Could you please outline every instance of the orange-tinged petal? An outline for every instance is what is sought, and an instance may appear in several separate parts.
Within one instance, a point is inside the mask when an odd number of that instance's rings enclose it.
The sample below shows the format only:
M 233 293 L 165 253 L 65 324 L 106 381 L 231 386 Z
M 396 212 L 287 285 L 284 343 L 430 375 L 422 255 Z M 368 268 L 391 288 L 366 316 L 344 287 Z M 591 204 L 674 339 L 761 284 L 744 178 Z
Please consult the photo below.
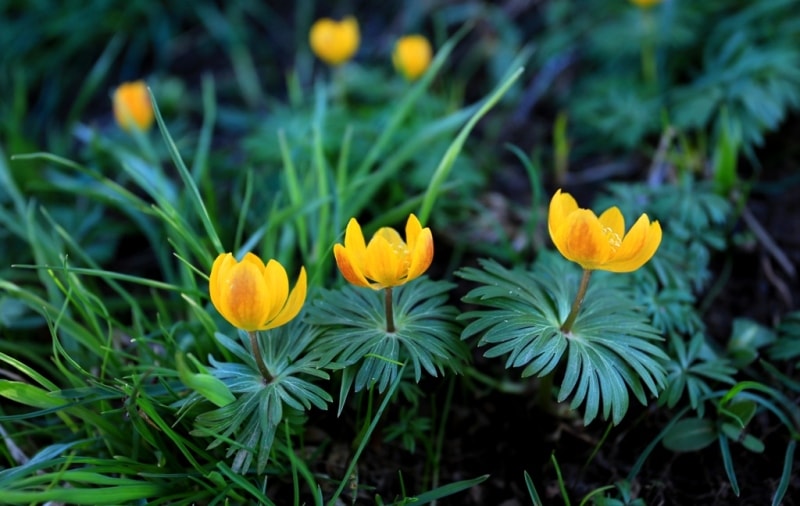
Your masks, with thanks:
M 113 111 L 116 122 L 124 130 L 129 131 L 135 128 L 143 131 L 150 128 L 154 120 L 154 113 L 146 83 L 141 80 L 133 82 L 126 82 L 117 87 L 113 94 L 112 101 Z
M 366 279 L 360 267 L 357 267 L 353 261 L 351 251 L 339 244 L 335 244 L 334 247 L 334 254 L 337 265 L 344 278 L 349 282 L 357 286 L 367 287 L 371 287 L 370 283 Z
M 384 227 L 379 229 L 370 241 L 367 247 L 367 265 L 365 271 L 366 277 L 372 280 L 381 287 L 394 286 L 402 283 L 400 279 L 406 272 L 402 264 L 406 257 L 397 255 L 398 240 L 402 243 L 402 247 L 406 248 L 399 235 L 394 229 Z
M 616 239 L 622 240 L 625 233 L 625 223 L 624 218 L 620 210 L 615 205 L 602 213 L 598 219 L 604 228 L 616 235 Z
M 411 257 L 406 282 L 414 279 L 420 276 L 428 269 L 432 262 L 434 250 L 432 235 L 431 230 L 427 227 L 421 231 L 416 239 L 414 248 L 410 252 Z
M 264 269 L 264 278 L 266 285 L 270 290 L 270 298 L 268 306 L 266 309 L 266 316 L 262 324 L 271 320 L 284 308 L 289 292 L 289 283 L 288 276 L 285 269 L 280 263 L 271 258 Z
M 301 310 L 306 298 L 307 292 L 307 278 L 305 269 L 302 266 L 297 281 L 287 299 L 283 299 L 285 303 L 282 308 L 272 320 L 268 322 L 264 329 L 274 328 L 283 325 L 295 317 Z
M 252 262 L 242 262 L 231 267 L 223 280 L 223 302 L 221 314 L 233 325 L 248 332 L 259 330 L 266 319 L 269 302 L 269 291 L 263 276 L 263 268 Z
M 228 259 L 233 257 L 230 253 L 224 253 L 218 255 L 212 265 L 211 273 L 209 277 L 209 292 L 212 303 L 218 311 L 222 304 L 222 291 L 221 272 L 223 269 L 223 265 Z
M 579 264 L 585 269 L 596 269 L 606 262 L 612 254 L 612 250 L 599 220 L 593 212 L 585 209 L 579 209 L 569 214 L 556 231 L 552 238 L 557 248 L 566 258 Z
M 557 229 L 565 222 L 567 217 L 573 212 L 578 210 L 578 205 L 574 198 L 569 193 L 562 193 L 560 188 L 552 198 L 549 206 L 548 223 L 549 231 L 552 239 Z
M 351 257 L 351 259 L 357 266 L 362 271 L 364 267 L 364 259 L 366 255 L 366 244 L 362 230 L 359 224 L 355 218 L 351 218 L 348 223 L 345 234 L 344 246 L 348 251 Z
M 662 234 L 660 223 L 656 222 L 650 223 L 647 215 L 643 214 L 626 235 L 621 246 L 611 261 L 602 268 L 614 272 L 630 272 L 639 268 L 651 259 L 661 242 Z

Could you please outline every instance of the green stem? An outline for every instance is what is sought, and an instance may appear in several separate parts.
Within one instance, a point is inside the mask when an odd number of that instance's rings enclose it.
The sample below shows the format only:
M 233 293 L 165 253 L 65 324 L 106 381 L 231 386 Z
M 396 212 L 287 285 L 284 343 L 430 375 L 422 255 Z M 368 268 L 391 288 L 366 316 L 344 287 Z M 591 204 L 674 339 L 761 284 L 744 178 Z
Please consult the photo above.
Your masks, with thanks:
M 645 10 L 642 12 L 643 32 L 643 38 L 641 50 L 642 69 L 645 82 L 648 86 L 654 86 L 657 82 L 657 73 L 655 51 L 655 20 L 651 11 Z
M 573 303 L 571 310 L 567 318 L 561 327 L 562 332 L 569 332 L 574 324 L 580 310 L 588 285 L 592 272 L 591 270 L 584 270 L 578 291 Z
M 391 333 L 395 332 L 395 327 L 393 314 L 392 293 L 392 287 L 388 287 L 384 288 L 385 298 L 386 328 L 387 332 Z
M 252 351 L 256 364 L 260 372 L 266 383 L 270 383 L 274 379 L 273 377 L 266 367 L 257 340 L 257 333 L 252 331 L 248 333 L 249 337 Z

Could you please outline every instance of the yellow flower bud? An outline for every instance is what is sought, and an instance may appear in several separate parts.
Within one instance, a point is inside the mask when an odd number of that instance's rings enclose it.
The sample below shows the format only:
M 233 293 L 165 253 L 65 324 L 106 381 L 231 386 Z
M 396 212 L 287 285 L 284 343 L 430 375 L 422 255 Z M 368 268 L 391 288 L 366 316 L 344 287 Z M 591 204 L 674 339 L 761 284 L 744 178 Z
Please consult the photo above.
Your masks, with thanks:
M 145 81 L 139 80 L 137 81 L 124 83 L 117 87 L 113 94 L 112 100 L 114 116 L 118 125 L 125 130 L 129 131 L 134 128 L 144 131 L 150 128 L 154 120 L 154 112 Z
M 407 220 L 405 242 L 394 228 L 386 227 L 380 228 L 366 245 L 361 228 L 355 218 L 351 218 L 346 229 L 344 244 L 335 244 L 334 253 L 337 264 L 345 279 L 356 286 L 369 287 L 376 290 L 401 285 L 422 275 L 429 267 L 433 258 L 433 242 L 431 230 L 427 227 L 423 229 L 415 215 L 411 214 Z
M 642 214 L 626 234 L 624 218 L 616 206 L 609 208 L 598 217 L 591 210 L 579 208 L 574 198 L 569 193 L 562 193 L 560 188 L 550 201 L 548 224 L 550 236 L 557 249 L 568 260 L 578 263 L 584 270 L 605 270 L 613 272 L 630 272 L 638 269 L 653 256 L 661 242 L 662 232 L 658 221 L 650 222 L 646 214 Z
M 630 0 L 630 2 L 640 8 L 648 9 L 656 5 L 660 4 L 663 0 Z
M 423 35 L 409 35 L 401 38 L 396 42 L 392 58 L 393 63 L 396 69 L 408 80 L 415 80 L 421 76 L 428 68 L 432 59 L 433 53 L 430 43 Z
M 337 66 L 351 59 L 359 48 L 360 36 L 358 23 L 354 17 L 349 16 L 338 22 L 329 18 L 321 18 L 312 25 L 309 36 L 310 46 L 315 55 L 327 64 Z
M 209 290 L 212 303 L 221 315 L 234 326 L 248 332 L 271 329 L 286 324 L 300 312 L 306 297 L 307 289 L 306 269 L 302 268 L 295 286 L 290 293 L 288 277 L 284 267 L 275 260 L 271 260 L 265 265 L 259 257 L 251 253 L 247 253 L 240 263 L 230 253 L 219 254 L 213 264 L 209 281 Z

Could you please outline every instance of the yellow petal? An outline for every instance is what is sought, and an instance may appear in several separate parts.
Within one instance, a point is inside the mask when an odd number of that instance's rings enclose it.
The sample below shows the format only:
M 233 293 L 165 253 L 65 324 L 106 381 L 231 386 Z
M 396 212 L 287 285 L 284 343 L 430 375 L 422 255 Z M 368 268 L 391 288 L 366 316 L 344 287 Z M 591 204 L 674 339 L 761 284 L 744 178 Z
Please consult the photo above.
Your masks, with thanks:
M 620 210 L 615 205 L 605 211 L 600 215 L 599 220 L 602 226 L 615 234 L 617 239 L 621 241 L 625 233 L 625 225 L 624 218 Z
M 266 311 L 266 316 L 262 324 L 269 322 L 284 308 L 289 292 L 289 283 L 287 274 L 285 269 L 280 263 L 273 259 L 268 261 L 264 271 L 264 278 L 266 286 L 270 289 L 270 298 Z
M 277 327 L 283 325 L 295 317 L 301 310 L 307 294 L 307 280 L 305 268 L 301 267 L 297 282 L 288 297 L 288 299 L 283 299 L 285 304 L 278 314 L 265 326 L 264 330 Z
M 229 259 L 233 258 L 230 253 L 223 253 L 218 255 L 213 263 L 209 279 L 209 292 L 212 303 L 219 312 L 223 302 L 222 295 L 222 289 L 221 272 L 223 269 L 223 264 Z
M 570 213 L 563 222 L 551 235 L 554 243 L 563 256 L 589 270 L 599 268 L 608 260 L 612 253 L 607 237 L 599 220 L 591 210 L 579 209 Z
M 549 206 L 548 223 L 549 232 L 555 243 L 554 235 L 557 229 L 565 222 L 567 217 L 574 211 L 578 209 L 577 201 L 568 193 L 562 193 L 560 188 L 552 198 Z
M 366 255 L 366 245 L 362 230 L 359 224 L 355 218 L 351 218 L 348 223 L 345 234 L 344 247 L 347 249 L 351 259 L 355 263 L 359 270 L 363 270 L 364 264 L 364 259 Z
M 367 287 L 371 286 L 365 277 L 360 267 L 355 264 L 352 259 L 351 251 L 339 244 L 335 244 L 334 247 L 334 254 L 337 265 L 344 278 L 349 282 L 357 286 Z
M 407 282 L 420 276 L 428 269 L 432 262 L 434 250 L 432 235 L 431 230 L 426 227 L 419 234 L 415 241 L 415 246 L 410 251 L 410 265 L 408 271 L 407 277 L 405 281 Z
M 404 277 L 407 270 L 403 265 L 406 256 L 398 256 L 397 251 L 398 241 L 402 243 L 399 234 L 393 229 L 385 227 L 379 229 L 370 241 L 367 247 L 365 276 L 376 283 L 379 288 L 401 284 L 400 278 Z M 401 245 L 405 248 L 405 243 Z
M 246 331 L 252 331 L 259 330 L 266 319 L 269 302 L 269 291 L 263 277 L 263 264 L 259 265 L 250 261 L 244 261 L 230 267 L 223 280 L 222 296 L 223 302 L 221 313 L 231 324 Z
M 646 214 L 643 214 L 624 237 L 622 244 L 612 259 L 603 269 L 615 272 L 630 272 L 639 268 L 651 259 L 661 242 L 662 234 L 660 224 L 656 221 L 651 224 Z
M 414 213 L 410 214 L 405 227 L 406 241 L 409 250 L 413 250 L 415 247 L 417 239 L 422 229 L 421 225 L 417 217 L 413 214 Z

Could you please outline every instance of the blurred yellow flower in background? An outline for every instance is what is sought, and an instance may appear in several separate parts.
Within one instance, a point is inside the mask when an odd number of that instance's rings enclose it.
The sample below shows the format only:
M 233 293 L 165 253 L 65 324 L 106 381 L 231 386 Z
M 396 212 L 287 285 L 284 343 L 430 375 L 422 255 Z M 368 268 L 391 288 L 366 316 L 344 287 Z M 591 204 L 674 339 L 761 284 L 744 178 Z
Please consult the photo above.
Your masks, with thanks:
M 549 232 L 553 242 L 561 254 L 569 260 L 578 263 L 584 270 L 604 270 L 614 272 L 630 272 L 636 270 L 646 263 L 655 253 L 661 241 L 662 231 L 658 221 L 650 222 L 646 214 L 642 214 L 626 235 L 624 219 L 619 209 L 615 206 L 608 209 L 598 217 L 591 210 L 579 208 L 574 198 L 569 193 L 562 193 L 560 188 L 551 200 L 548 220 Z
M 326 63 L 334 66 L 339 65 L 351 59 L 358 49 L 360 41 L 359 27 L 356 18 L 349 16 L 338 22 L 329 18 L 322 18 L 316 21 L 310 29 L 309 38 L 311 49 L 317 57 Z
M 307 282 L 305 269 L 301 267 L 300 273 L 294 288 L 289 293 L 289 280 L 285 269 L 278 261 L 270 259 L 266 266 L 259 257 L 248 252 L 239 263 L 230 252 L 219 255 L 213 263 L 209 283 L 209 290 L 212 303 L 221 315 L 234 326 L 249 332 L 274 328 L 285 324 L 295 317 L 300 311 L 306 298 Z
M 142 79 L 137 81 L 124 83 L 117 87 L 113 94 L 112 100 L 114 117 L 118 125 L 125 130 L 129 131 L 134 128 L 144 131 L 149 129 L 152 125 L 154 120 L 154 112 L 146 84 Z
M 423 228 L 415 215 L 411 213 L 406 224 L 406 242 L 395 229 L 388 227 L 381 227 L 366 244 L 361 228 L 355 218 L 351 218 L 346 229 L 344 244 L 335 244 L 334 253 L 337 264 L 345 279 L 356 286 L 369 287 L 376 290 L 402 285 L 422 275 L 432 263 L 434 249 L 431 230 L 427 227 Z
M 638 7 L 646 9 L 662 3 L 663 0 L 628 0 L 632 3 Z
M 407 80 L 415 80 L 421 76 L 428 68 L 432 59 L 433 53 L 432 48 L 427 38 L 421 35 L 408 35 L 401 38 L 396 42 L 392 57 L 392 60 L 395 67 Z

